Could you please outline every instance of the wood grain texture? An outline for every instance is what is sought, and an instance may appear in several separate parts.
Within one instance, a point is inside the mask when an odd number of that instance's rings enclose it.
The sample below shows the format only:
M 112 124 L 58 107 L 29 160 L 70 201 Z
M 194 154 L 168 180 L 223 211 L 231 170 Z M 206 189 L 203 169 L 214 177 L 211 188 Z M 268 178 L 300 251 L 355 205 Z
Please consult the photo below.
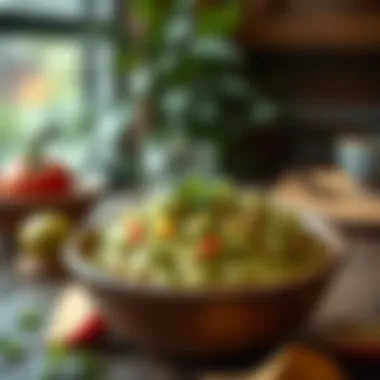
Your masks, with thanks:
M 282 201 L 294 207 L 309 211 L 323 216 L 340 225 L 347 226 L 375 228 L 380 231 L 380 193 L 371 193 L 349 177 L 343 172 L 334 168 L 316 168 L 303 171 L 296 171 L 289 173 L 282 177 L 274 188 L 273 195 Z
M 331 49 L 360 51 L 380 50 L 380 8 L 378 2 L 369 0 L 356 1 L 286 0 L 260 0 L 256 1 L 244 0 L 245 10 L 239 33 L 239 40 L 252 47 L 278 51 L 285 50 Z M 201 5 L 217 5 L 220 0 L 200 0 Z
M 240 38 L 248 45 L 258 48 L 281 50 L 320 49 L 357 50 L 378 50 L 380 46 L 380 12 L 363 14 L 355 12 L 348 13 L 306 12 L 299 14 L 272 14 L 249 11 L 240 32 Z

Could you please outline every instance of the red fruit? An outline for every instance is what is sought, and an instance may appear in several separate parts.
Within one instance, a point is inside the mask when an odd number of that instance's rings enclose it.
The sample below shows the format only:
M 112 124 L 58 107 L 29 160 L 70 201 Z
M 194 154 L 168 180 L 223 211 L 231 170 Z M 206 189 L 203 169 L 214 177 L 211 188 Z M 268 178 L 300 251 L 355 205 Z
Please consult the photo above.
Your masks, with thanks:
M 207 236 L 201 241 L 199 249 L 201 258 L 206 259 L 213 259 L 217 257 L 220 253 L 222 245 L 221 242 L 220 238 L 216 236 Z
M 74 181 L 72 175 L 68 169 L 61 165 L 53 162 L 43 163 L 41 167 L 35 168 L 25 161 L 19 161 L 9 168 L 7 172 L 1 177 L 1 183 L 0 194 L 7 197 L 17 199 L 22 198 L 29 198 L 57 196 L 64 196 L 69 194 L 72 190 Z
M 104 331 L 106 330 L 106 326 L 105 322 L 101 316 L 96 314 L 88 316 L 81 327 L 77 331 L 73 331 L 73 335 L 68 338 L 67 343 L 70 347 L 80 347 L 88 344 L 97 340 L 101 336 L 102 336 Z
M 47 334 L 47 342 L 53 345 L 64 346 L 71 348 L 76 348 L 89 345 L 104 336 L 106 329 L 106 323 L 91 300 L 86 292 L 82 288 L 74 286 L 69 288 L 64 292 L 59 300 L 56 308 L 49 328 Z

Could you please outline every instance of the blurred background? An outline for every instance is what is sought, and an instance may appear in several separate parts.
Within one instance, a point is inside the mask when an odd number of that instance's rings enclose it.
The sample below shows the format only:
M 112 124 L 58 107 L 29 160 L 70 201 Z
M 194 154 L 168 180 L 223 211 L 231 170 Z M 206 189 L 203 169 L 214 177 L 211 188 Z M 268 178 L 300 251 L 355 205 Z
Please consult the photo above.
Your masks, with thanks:
M 95 144 L 96 135 L 116 113 L 120 98 L 120 85 L 122 78 L 117 76 L 116 61 L 118 50 L 116 38 L 111 34 L 117 22 L 117 4 L 112 1 L 77 1 L 53 2 L 38 1 L 0 1 L 1 25 L 1 57 L 0 70 L 1 92 L 0 99 L 1 162 L 3 163 L 22 148 L 27 140 L 41 125 L 54 124 L 61 132 L 59 143 L 54 149 L 61 155 L 65 155 L 71 164 L 78 166 L 86 165 L 87 160 L 91 160 L 91 144 Z
M 273 176 L 290 163 L 320 162 L 329 163 L 333 160 L 333 144 L 341 135 L 375 133 L 379 110 L 377 106 L 379 74 L 377 68 L 380 42 L 376 1 L 268 1 L 251 2 L 247 7 L 239 36 L 248 57 L 247 66 L 253 86 L 260 86 L 276 105 L 282 106 L 280 115 L 265 129 L 254 128 L 244 131 L 236 149 L 252 165 L 240 169 L 242 177 Z M 127 21 L 127 3 L 122 1 L 84 1 L 77 0 L 58 2 L 2 0 L 0 4 L 1 29 L 0 98 L 1 163 L 3 164 L 20 149 L 31 134 L 43 125 L 55 124 L 62 134 L 54 149 L 78 167 L 91 166 L 104 169 L 114 165 L 116 140 L 128 132 L 128 101 L 125 84 L 128 70 L 122 70 L 126 47 L 124 33 Z M 91 157 L 94 147 L 100 144 L 102 154 Z M 119 151 L 119 160 L 127 160 Z
M 230 177 L 239 183 L 266 187 L 269 193 L 296 207 L 322 215 L 338 227 L 349 242 L 354 257 L 316 319 L 349 317 L 379 332 L 377 295 L 379 289 L 380 175 L 380 3 L 376 0 L 271 0 L 241 1 L 206 0 L 195 3 L 183 0 L 55 0 L 0 0 L 0 205 L 1 263 L 5 263 L 1 270 L 0 302 L 19 312 L 25 304 L 25 286 L 9 268 L 17 250 L 16 237 L 26 216 L 51 208 L 77 221 L 92 212 L 99 201 L 110 202 L 115 191 L 124 195 L 142 185 L 149 189 L 173 183 L 185 173 L 193 172 Z M 63 286 L 42 288 L 37 285 L 30 299 L 46 311 Z M 83 194 L 75 190 L 92 176 L 101 178 L 104 188 Z M 46 169 L 45 176 L 34 178 L 36 162 Z M 10 311 L 0 326 L 6 326 L 15 319 Z M 48 144 L 43 142 L 44 132 L 55 132 Z M 14 301 L 9 301 L 7 289 L 14 289 Z M 146 361 L 137 359 L 137 367 L 146 366 Z M 375 355 L 379 356 L 380 344 L 377 340 Z M 369 367 L 361 366 L 358 373 L 363 374 Z
M 291 162 L 330 162 L 333 158 L 333 142 L 343 134 L 352 133 L 356 134 L 375 133 L 379 113 L 377 104 L 379 75 L 377 68 L 380 42 L 376 1 L 268 1 L 253 2 L 247 6 L 239 37 L 249 58 L 247 64 L 253 86 L 260 86 L 281 109 L 280 116 L 265 129 L 252 128 L 244 132 L 236 152 L 252 163 L 241 169 L 243 177 L 272 176 Z M 127 21 L 127 2 L 113 0 L 103 1 L 74 0 L 62 2 L 3 0 L 0 4 L 1 57 L 0 66 L 1 93 L 0 98 L 1 163 L 3 164 L 20 149 L 31 134 L 44 124 L 54 124 L 61 130 L 61 138 L 54 148 L 57 153 L 65 156 L 73 164 L 79 167 L 91 166 L 104 169 L 114 165 L 116 140 L 128 132 L 128 100 L 125 86 L 127 71 L 121 69 L 126 46 L 123 35 Z M 100 144 L 102 154 L 91 157 L 94 147 Z M 119 160 L 127 160 L 119 151 Z

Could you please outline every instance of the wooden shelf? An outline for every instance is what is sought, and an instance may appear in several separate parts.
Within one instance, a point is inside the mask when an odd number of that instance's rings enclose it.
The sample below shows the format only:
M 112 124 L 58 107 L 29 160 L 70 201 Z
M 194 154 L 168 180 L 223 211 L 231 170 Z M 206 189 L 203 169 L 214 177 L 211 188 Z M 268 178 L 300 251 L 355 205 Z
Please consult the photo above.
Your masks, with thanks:
M 336 49 L 340 50 L 344 49 L 357 50 L 380 50 L 380 13 L 340 13 L 318 12 L 308 12 L 296 14 L 282 15 L 272 14 L 268 12 L 248 12 L 248 14 L 241 30 L 241 37 L 244 43 L 258 48 L 279 50 L 308 49 Z

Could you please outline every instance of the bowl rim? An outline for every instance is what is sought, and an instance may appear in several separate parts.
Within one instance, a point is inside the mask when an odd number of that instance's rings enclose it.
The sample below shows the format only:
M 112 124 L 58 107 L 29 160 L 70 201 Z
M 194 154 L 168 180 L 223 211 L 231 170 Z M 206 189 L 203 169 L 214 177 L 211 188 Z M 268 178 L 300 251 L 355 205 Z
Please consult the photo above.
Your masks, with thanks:
M 347 256 L 345 244 L 341 235 L 325 218 L 314 213 L 297 211 L 297 212 L 311 231 L 327 242 L 331 248 L 328 252 L 326 263 L 319 269 L 293 279 L 269 284 L 261 284 L 250 286 L 203 288 L 188 288 L 160 286 L 156 284 L 143 284 L 117 278 L 97 268 L 89 263 L 80 255 L 72 242 L 67 245 L 63 258 L 64 263 L 77 280 L 89 286 L 106 290 L 115 294 L 140 296 L 146 298 L 185 299 L 207 300 L 211 298 L 215 300 L 223 300 L 227 297 L 234 299 L 249 298 L 266 299 L 294 293 L 304 288 L 322 283 L 327 283 L 342 266 Z

